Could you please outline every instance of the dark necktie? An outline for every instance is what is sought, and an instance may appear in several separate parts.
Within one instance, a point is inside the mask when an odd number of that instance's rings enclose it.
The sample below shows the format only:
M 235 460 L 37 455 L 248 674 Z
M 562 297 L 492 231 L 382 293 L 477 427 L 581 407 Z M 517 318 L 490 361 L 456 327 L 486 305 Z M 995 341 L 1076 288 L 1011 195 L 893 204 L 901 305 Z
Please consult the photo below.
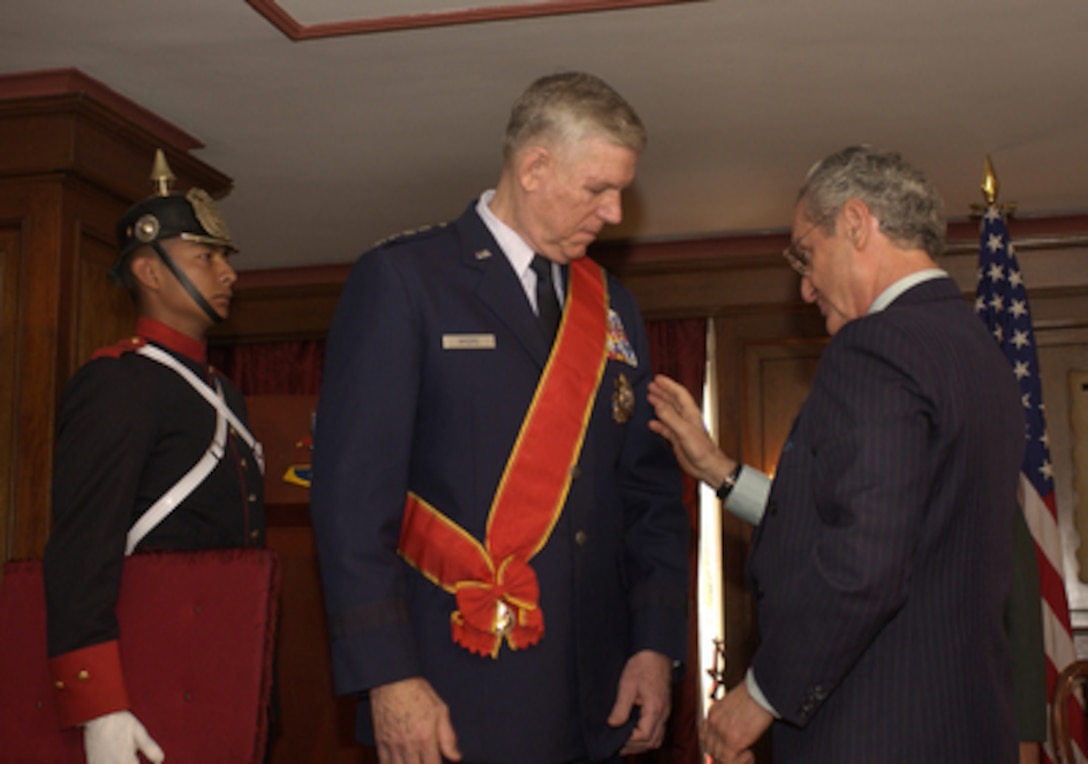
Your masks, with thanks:
M 555 287 L 553 283 L 551 261 L 539 255 L 534 255 L 531 265 L 532 270 L 536 273 L 536 288 L 537 310 L 539 321 L 546 338 L 550 345 L 554 340 L 560 320 L 560 309 Z

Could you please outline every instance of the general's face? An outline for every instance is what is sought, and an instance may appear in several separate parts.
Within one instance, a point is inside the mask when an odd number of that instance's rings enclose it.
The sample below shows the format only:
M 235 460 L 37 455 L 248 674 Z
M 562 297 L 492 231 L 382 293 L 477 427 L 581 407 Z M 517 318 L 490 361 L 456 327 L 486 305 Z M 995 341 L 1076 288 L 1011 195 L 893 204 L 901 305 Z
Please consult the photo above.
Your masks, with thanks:
M 536 184 L 529 198 L 526 220 L 532 245 L 542 255 L 563 264 L 584 256 L 588 247 L 597 237 L 605 224 L 618 224 L 622 219 L 621 191 L 633 183 L 638 156 L 636 152 L 600 138 L 587 138 L 577 144 L 548 152 L 547 161 L 540 166 L 534 180 Z
M 793 231 L 790 249 L 805 265 L 805 272 L 802 276 L 800 289 L 802 298 L 807 302 L 816 304 L 824 317 L 828 334 L 833 335 L 847 323 L 860 315 L 853 292 L 855 266 L 851 244 L 840 230 L 842 223 L 836 216 L 834 230 L 830 235 L 824 234 L 824 221 L 813 222 L 805 214 L 805 204 L 803 199 L 795 210 L 793 221 Z

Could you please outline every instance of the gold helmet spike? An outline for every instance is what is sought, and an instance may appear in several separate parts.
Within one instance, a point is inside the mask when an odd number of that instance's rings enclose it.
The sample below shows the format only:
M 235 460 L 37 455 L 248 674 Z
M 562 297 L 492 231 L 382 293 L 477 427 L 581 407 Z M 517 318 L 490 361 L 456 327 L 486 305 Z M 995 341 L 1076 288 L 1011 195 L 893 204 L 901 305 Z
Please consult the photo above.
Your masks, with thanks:
M 996 204 L 999 190 L 999 183 L 989 155 L 987 153 L 984 169 L 984 178 L 981 187 L 982 192 L 987 205 L 991 206 Z
M 169 165 L 162 150 L 157 148 L 150 177 L 150 180 L 158 196 L 169 196 L 176 178 Z

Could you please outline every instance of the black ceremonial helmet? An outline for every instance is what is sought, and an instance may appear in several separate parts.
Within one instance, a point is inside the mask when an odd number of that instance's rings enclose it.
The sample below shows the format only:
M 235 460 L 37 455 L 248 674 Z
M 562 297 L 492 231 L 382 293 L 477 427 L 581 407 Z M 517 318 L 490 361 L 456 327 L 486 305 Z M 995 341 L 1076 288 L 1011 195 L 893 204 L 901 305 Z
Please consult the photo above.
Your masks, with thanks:
M 200 308 L 217 324 L 223 320 L 189 279 L 177 266 L 161 245 L 162 240 L 177 238 L 222 247 L 230 254 L 238 251 L 224 222 L 210 196 L 203 189 L 193 188 L 184 194 L 171 191 L 175 178 L 161 149 L 156 152 L 150 179 L 157 189 L 156 194 L 130 207 L 119 220 L 116 229 L 119 251 L 119 255 L 109 271 L 111 280 L 120 283 L 122 270 L 133 252 L 144 245 L 150 245 Z

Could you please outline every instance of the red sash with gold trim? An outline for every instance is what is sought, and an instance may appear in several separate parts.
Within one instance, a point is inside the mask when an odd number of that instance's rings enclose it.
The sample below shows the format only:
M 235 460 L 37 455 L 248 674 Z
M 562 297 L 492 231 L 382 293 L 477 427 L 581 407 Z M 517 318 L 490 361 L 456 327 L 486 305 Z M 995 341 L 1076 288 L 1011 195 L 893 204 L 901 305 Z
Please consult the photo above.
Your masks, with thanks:
M 545 545 L 561 513 L 568 493 L 573 465 L 577 462 L 606 360 L 608 309 L 605 273 L 593 262 L 583 258 L 569 264 L 570 287 L 556 340 L 511 453 L 490 508 L 484 544 L 414 493 L 407 496 L 398 553 L 430 580 L 455 595 L 457 608 L 451 615 L 452 640 L 474 653 L 497 657 L 504 637 L 511 649 L 524 649 L 540 641 L 544 632 L 537 578 L 528 561 Z

